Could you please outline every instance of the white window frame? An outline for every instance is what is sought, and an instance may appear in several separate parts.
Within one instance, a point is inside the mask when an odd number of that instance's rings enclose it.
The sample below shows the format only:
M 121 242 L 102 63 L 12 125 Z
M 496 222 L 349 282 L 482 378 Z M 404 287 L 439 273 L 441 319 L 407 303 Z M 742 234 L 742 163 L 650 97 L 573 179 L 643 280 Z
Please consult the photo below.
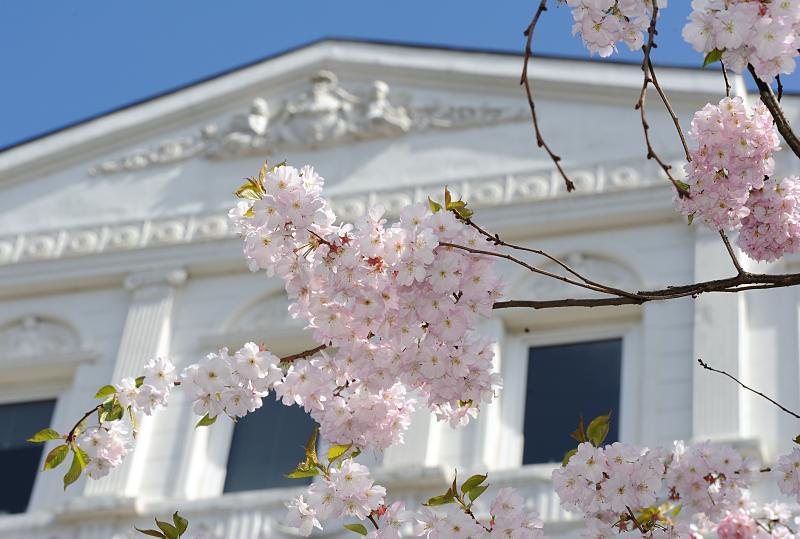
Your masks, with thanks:
M 642 362 L 643 358 L 640 319 L 635 321 L 588 325 L 578 324 L 567 329 L 539 329 L 524 333 L 514 333 L 506 336 L 501 371 L 504 381 L 504 387 L 501 394 L 501 410 L 504 426 L 501 432 L 503 450 L 499 456 L 501 468 L 524 468 L 534 473 L 553 469 L 553 464 L 523 464 L 525 402 L 530 348 L 543 346 L 573 344 L 618 338 L 622 340 L 621 376 L 620 385 L 620 409 L 612 411 L 619 416 L 619 440 L 631 443 L 638 443 L 641 435 L 641 395 L 640 390 L 643 371 Z M 564 425 L 565 434 L 573 429 L 575 425 Z

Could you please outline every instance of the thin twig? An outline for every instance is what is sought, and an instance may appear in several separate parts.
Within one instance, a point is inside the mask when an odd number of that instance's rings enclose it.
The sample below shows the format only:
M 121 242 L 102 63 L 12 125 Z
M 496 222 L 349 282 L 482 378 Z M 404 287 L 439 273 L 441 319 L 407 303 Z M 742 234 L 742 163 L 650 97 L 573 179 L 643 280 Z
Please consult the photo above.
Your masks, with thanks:
M 523 34 L 527 37 L 524 54 L 523 66 L 520 83 L 525 89 L 535 131 L 537 146 L 544 149 L 546 151 L 564 180 L 568 192 L 574 191 L 575 186 L 560 164 L 561 158 L 553 152 L 545 141 L 541 133 L 535 108 L 535 104 L 532 90 L 528 74 L 528 69 L 529 61 L 532 56 L 532 39 L 534 30 L 542 13 L 547 10 L 547 0 L 541 0 L 532 20 Z
M 698 357 L 698 362 L 704 369 L 724 375 L 733 380 L 743 388 L 756 394 L 767 400 L 779 408 L 786 413 L 800 420 L 800 415 L 788 409 L 776 401 L 762 393 L 746 385 L 726 371 L 717 369 L 711 367 L 701 359 Z
M 734 265 L 739 275 L 745 273 L 740 263 L 727 236 L 723 230 L 719 230 L 719 234 Z
M 779 74 L 774 78 L 776 78 L 777 88 L 777 98 L 778 102 L 780 102 L 783 94 L 783 87 L 781 79 Z
M 290 355 L 282 357 L 279 360 L 280 363 L 289 363 L 296 360 L 301 359 L 312 356 L 328 347 L 325 343 L 314 348 L 305 351 Z
M 725 84 L 725 91 L 726 97 L 730 97 L 731 87 L 728 77 L 727 72 L 725 65 L 722 61 L 720 61 L 721 67 L 722 72 Z
M 651 59 L 648 57 L 648 66 L 651 79 L 651 83 L 658 93 L 660 98 L 672 120 L 675 127 L 683 148 L 686 160 L 690 163 L 692 160 L 684 132 L 681 127 L 679 119 L 664 91 L 659 82 Z
M 372 523 L 376 530 L 380 529 L 379 528 L 379 527 L 371 513 L 368 517 L 369 521 Z
M 753 66 L 749 64 L 748 69 L 758 88 L 761 100 L 767 108 L 772 116 L 778 131 L 780 132 L 787 144 L 798 157 L 800 157 L 800 140 L 797 135 L 793 131 L 789 122 L 786 118 L 777 98 L 773 92 L 772 88 L 758 77 Z
M 650 55 L 652 49 L 656 46 L 654 41 L 656 33 L 656 23 L 658 11 L 658 5 L 653 1 L 652 8 L 652 14 L 648 31 L 648 35 L 646 43 L 642 46 L 643 54 L 643 58 L 641 68 L 643 75 L 643 84 L 637 101 L 635 107 L 640 113 L 641 122 L 647 149 L 647 159 L 653 159 L 657 162 L 673 185 L 680 197 L 688 196 L 686 189 L 680 185 L 671 172 L 671 166 L 664 162 L 655 151 L 649 135 L 649 125 L 646 115 L 646 97 L 648 86 L 652 83 Z M 666 103 L 665 96 L 660 92 L 659 94 Z

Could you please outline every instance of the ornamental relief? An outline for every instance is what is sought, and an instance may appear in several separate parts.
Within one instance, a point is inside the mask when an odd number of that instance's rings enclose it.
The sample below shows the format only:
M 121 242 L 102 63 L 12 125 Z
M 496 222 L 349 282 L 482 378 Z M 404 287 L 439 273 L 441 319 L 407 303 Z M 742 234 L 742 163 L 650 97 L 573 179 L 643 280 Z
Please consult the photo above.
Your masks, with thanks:
M 0 266 L 28 262 L 78 257 L 90 255 L 222 240 L 232 236 L 226 215 L 219 214 L 189 215 L 45 232 L 26 233 L 13 236 L 0 237 Z M 400 189 L 368 192 L 330 198 L 332 207 L 341 220 L 352 221 L 363 215 L 368 207 L 380 204 L 384 206 L 388 217 L 397 217 L 402 208 L 410 204 L 440 197 L 446 184 L 455 197 L 468 200 L 472 208 L 486 208 L 512 204 L 531 203 L 565 196 L 563 181 L 556 171 L 546 169 L 470 179 L 458 182 L 444 182 Z M 567 170 L 577 187 L 577 193 L 568 196 L 578 197 L 601 193 L 636 189 L 665 182 L 652 163 L 644 162 L 602 164 Z
M 425 131 L 435 129 L 459 129 L 526 120 L 528 113 L 523 107 L 511 108 L 483 105 L 456 105 L 437 103 L 416 104 L 410 96 L 400 100 L 390 96 L 388 83 L 376 79 L 368 89 L 348 90 L 341 86 L 334 72 L 322 70 L 311 77 L 308 88 L 272 106 L 266 99 L 260 97 L 253 100 L 248 111 L 234 115 L 225 122 L 208 124 L 195 133 L 162 142 L 150 148 L 135 151 L 127 155 L 97 164 L 89 169 L 89 175 L 106 175 L 185 160 L 195 157 L 218 160 L 251 156 L 266 157 L 277 152 L 318 148 L 379 138 L 397 137 L 413 131 Z
M 0 329 L 0 358 L 23 358 L 40 357 L 56 354 L 65 354 L 81 350 L 81 343 L 79 335 L 71 328 L 62 323 L 41 318 L 37 316 L 30 315 L 3 325 Z

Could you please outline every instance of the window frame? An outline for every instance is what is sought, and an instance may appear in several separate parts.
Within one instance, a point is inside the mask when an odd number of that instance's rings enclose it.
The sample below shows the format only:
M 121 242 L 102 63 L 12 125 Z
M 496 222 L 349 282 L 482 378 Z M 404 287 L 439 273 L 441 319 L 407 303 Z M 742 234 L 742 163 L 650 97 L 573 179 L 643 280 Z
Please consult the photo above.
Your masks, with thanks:
M 568 329 L 538 329 L 525 333 L 516 333 L 507 336 L 501 366 L 504 386 L 501 392 L 502 417 L 505 428 L 501 434 L 503 447 L 507 448 L 500 456 L 500 466 L 544 471 L 553 469 L 554 465 L 549 463 L 522 464 L 524 444 L 524 423 L 528 369 L 530 360 L 529 352 L 531 348 L 555 345 L 576 344 L 601 340 L 620 339 L 622 349 L 620 391 L 620 410 L 613 411 L 619 414 L 619 440 L 638 444 L 641 434 L 640 422 L 643 414 L 641 407 L 641 379 L 644 373 L 641 332 L 641 325 L 638 320 L 634 322 L 581 325 Z M 573 425 L 566 425 L 564 429 L 571 429 Z

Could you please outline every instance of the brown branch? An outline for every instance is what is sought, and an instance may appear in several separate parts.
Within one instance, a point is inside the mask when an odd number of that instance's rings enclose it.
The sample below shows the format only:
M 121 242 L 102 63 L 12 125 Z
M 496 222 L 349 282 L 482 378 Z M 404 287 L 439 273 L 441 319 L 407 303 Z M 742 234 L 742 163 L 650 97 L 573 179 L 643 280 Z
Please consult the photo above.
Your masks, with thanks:
M 575 186 L 560 164 L 561 158 L 553 152 L 545 141 L 541 133 L 535 108 L 535 104 L 532 90 L 528 74 L 528 69 L 529 61 L 532 56 L 532 39 L 534 30 L 542 13 L 547 10 L 547 0 L 541 0 L 537 9 L 531 22 L 524 32 L 527 39 L 525 47 L 522 72 L 520 80 L 520 84 L 524 87 L 527 97 L 535 132 L 537 146 L 544 149 L 546 151 L 564 180 L 568 192 L 574 191 Z
M 785 116 L 777 98 L 773 92 L 772 88 L 758 77 L 752 65 L 748 64 L 748 69 L 758 88 L 761 100 L 767 108 L 772 116 L 778 130 L 783 137 L 787 144 L 796 155 L 800 158 L 800 140 L 794 132 Z
M 738 274 L 743 274 L 745 272 L 740 264 L 731 244 L 727 236 L 723 230 L 719 230 L 719 234 L 734 265 L 736 269 Z
M 782 98 L 783 94 L 783 86 L 782 81 L 779 74 L 774 78 L 776 79 L 777 89 L 777 98 L 778 102 L 780 102 Z
M 721 67 L 722 72 L 725 84 L 725 91 L 726 97 L 730 97 L 731 87 L 728 77 L 727 72 L 725 65 L 722 61 L 720 61 Z
M 311 349 L 301 352 L 279 358 L 279 363 L 289 363 L 299 359 L 304 359 L 304 358 L 312 356 L 328 347 L 329 346 L 325 344 L 323 344 Z
M 779 408 L 786 413 L 800 420 L 800 415 L 788 409 L 776 401 L 762 393 L 746 385 L 726 371 L 717 369 L 711 367 L 701 359 L 698 357 L 698 362 L 704 369 L 724 375 L 731 379 L 743 388 L 756 394 L 767 400 Z
M 639 305 L 652 301 L 661 301 L 689 297 L 696 297 L 702 294 L 723 292 L 730 293 L 741 292 L 747 290 L 780 288 L 800 285 L 800 274 L 754 274 L 746 272 L 733 277 L 676 286 L 670 286 L 664 289 L 635 292 L 623 297 L 599 298 L 569 298 L 554 300 L 516 300 L 496 302 L 492 308 L 498 309 L 509 308 L 528 308 L 539 309 L 565 307 L 592 307 L 630 305 Z M 606 289 L 605 293 L 615 295 Z
M 647 159 L 652 159 L 657 162 L 673 185 L 680 197 L 688 196 L 686 189 L 681 186 L 671 173 L 671 166 L 665 163 L 656 153 L 649 135 L 649 131 L 650 127 L 646 115 L 646 95 L 649 84 L 653 83 L 653 79 L 651 73 L 652 67 L 650 59 L 651 50 L 656 46 L 654 41 L 656 33 L 656 23 L 658 11 L 657 3 L 653 2 L 652 7 L 653 9 L 649 27 L 647 40 L 642 48 L 643 52 L 643 58 L 641 68 L 643 75 L 643 81 L 642 88 L 635 106 L 635 110 L 639 110 L 647 151 Z M 662 92 L 658 93 L 667 104 L 666 98 Z
M 94 413 L 100 410 L 103 404 L 99 404 L 85 413 L 74 425 L 67 435 L 65 439 L 68 444 L 74 442 L 77 436 L 76 432 L 81 424 L 85 420 Z
M 650 58 L 648 58 L 648 67 L 651 79 L 651 83 L 658 93 L 674 124 L 683 148 L 686 160 L 690 162 L 692 160 L 686 139 L 678 117 L 660 84 L 656 75 L 654 67 Z

